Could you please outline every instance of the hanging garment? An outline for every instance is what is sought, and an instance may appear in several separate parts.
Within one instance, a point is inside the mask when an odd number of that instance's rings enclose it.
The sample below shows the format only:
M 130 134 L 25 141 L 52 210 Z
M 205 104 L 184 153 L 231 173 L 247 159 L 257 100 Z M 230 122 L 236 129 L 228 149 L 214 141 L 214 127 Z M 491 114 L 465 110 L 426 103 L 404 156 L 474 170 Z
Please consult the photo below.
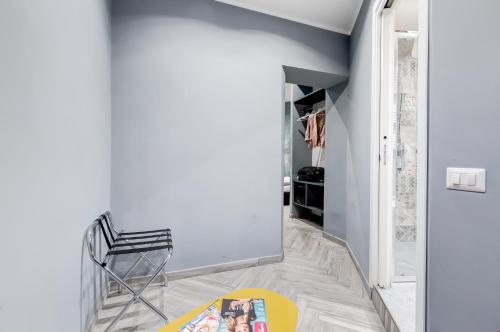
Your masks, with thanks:
M 322 113 L 318 113 L 316 116 L 317 129 L 318 133 L 317 136 L 317 146 L 319 146 L 323 148 L 325 147 L 325 139 L 326 139 L 325 135 L 326 119 L 325 114 L 323 111 Z
M 305 140 L 307 143 L 309 148 L 312 149 L 317 146 L 318 140 L 318 131 L 316 119 L 316 114 L 313 114 L 309 116 L 307 123 L 307 127 L 305 135 Z
M 306 132 L 305 136 L 305 140 L 307 143 L 309 148 L 313 149 L 317 147 L 325 147 L 325 115 L 322 111 L 321 113 L 316 113 L 311 115 L 308 119 Z

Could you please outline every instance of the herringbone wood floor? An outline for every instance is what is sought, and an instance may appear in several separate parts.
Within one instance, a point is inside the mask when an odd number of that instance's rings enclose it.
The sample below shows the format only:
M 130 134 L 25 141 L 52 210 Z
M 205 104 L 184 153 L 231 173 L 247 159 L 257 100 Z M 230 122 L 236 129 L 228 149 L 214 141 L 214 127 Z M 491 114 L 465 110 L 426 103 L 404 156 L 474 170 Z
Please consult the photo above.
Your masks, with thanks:
M 299 306 L 299 315 L 298 332 L 380 332 L 384 331 L 379 318 L 362 284 L 361 280 L 351 259 L 345 248 L 323 238 L 320 230 L 299 220 L 285 218 L 285 237 L 284 242 L 285 258 L 282 263 L 273 264 L 179 280 L 171 281 L 167 288 L 159 287 L 151 288 L 144 295 L 162 310 L 172 319 L 219 296 L 240 288 L 264 288 L 276 291 L 292 299 Z M 151 311 L 141 304 L 134 304 L 113 331 L 154 331 L 163 325 Z M 99 313 L 94 331 L 103 331 L 112 318 L 120 309 L 121 305 L 130 298 L 129 294 L 107 298 L 104 307 Z

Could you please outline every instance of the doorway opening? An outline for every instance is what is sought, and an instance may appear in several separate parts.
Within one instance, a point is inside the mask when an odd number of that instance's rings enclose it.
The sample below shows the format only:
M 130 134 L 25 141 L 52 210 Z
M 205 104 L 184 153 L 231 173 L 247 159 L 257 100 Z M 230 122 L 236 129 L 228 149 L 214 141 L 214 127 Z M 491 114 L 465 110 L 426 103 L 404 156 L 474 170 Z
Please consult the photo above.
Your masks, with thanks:
M 325 167 L 327 119 L 334 102 L 330 96 L 330 88 L 343 86 L 349 77 L 345 74 L 338 74 L 288 66 L 283 66 L 283 79 L 282 83 L 283 93 L 282 158 L 283 162 L 282 181 L 284 207 L 283 211 L 282 226 L 288 218 L 300 220 L 322 231 L 324 226 L 323 222 L 325 201 Z
M 289 114 L 290 162 L 288 172 L 290 178 L 285 178 L 290 184 L 291 199 L 289 203 L 289 216 L 298 219 L 323 230 L 324 201 L 325 155 L 326 136 L 326 89 L 288 83 L 286 87 L 289 91 L 290 100 L 287 104 Z
M 381 0 L 375 4 L 373 15 L 372 150 L 372 192 L 370 281 L 374 287 L 374 301 L 379 312 L 389 312 L 393 324 L 402 332 L 425 332 L 425 278 L 427 139 L 427 0 L 399 0 L 393 1 Z

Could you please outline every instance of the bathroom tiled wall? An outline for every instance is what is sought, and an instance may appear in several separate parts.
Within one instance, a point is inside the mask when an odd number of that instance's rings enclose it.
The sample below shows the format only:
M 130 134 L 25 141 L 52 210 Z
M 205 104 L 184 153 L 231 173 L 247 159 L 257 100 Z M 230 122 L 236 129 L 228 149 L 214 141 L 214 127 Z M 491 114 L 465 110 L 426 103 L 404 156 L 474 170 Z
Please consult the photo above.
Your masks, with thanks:
M 398 88 L 397 101 L 398 105 L 394 122 L 395 142 L 399 142 L 395 157 L 395 207 L 394 211 L 395 233 L 395 237 L 396 241 L 405 242 L 414 242 L 416 239 L 416 198 L 417 176 L 417 62 L 414 44 L 414 40 L 408 39 L 400 39 L 398 44 L 399 48 L 398 67 Z

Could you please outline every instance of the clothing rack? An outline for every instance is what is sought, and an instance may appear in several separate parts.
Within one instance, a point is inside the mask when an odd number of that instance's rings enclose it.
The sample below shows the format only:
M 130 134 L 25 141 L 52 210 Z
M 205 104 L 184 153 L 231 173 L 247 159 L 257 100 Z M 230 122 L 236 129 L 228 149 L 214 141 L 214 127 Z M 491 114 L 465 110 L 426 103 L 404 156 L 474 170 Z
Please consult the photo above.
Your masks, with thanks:
M 297 118 L 297 122 L 300 122 L 308 119 L 311 115 L 315 115 L 323 112 L 323 113 L 327 110 L 323 109 L 318 110 L 320 111 L 309 113 L 303 116 L 298 119 Z

